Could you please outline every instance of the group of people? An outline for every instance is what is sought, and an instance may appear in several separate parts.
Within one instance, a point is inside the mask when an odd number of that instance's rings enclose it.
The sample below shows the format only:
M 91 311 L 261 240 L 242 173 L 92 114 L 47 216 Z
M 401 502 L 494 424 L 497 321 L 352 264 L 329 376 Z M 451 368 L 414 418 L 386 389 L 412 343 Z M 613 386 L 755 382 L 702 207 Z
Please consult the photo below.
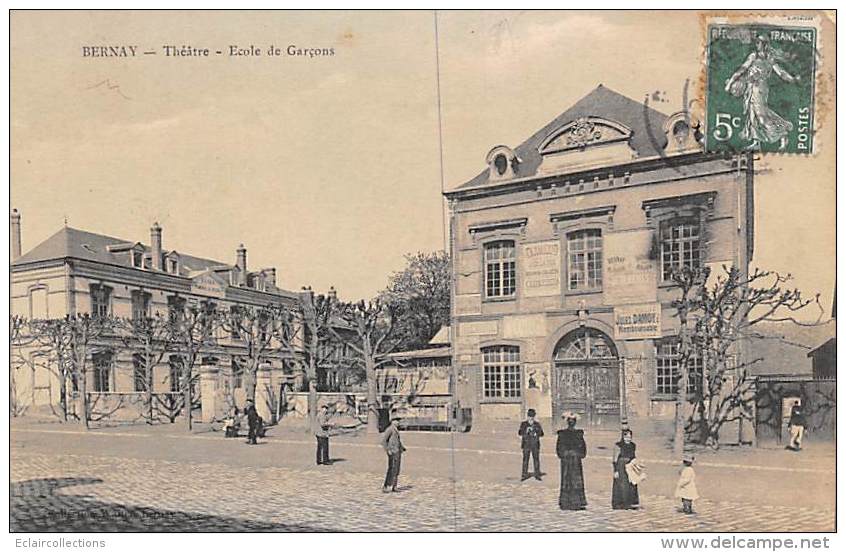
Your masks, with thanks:
M 401 465 L 402 453 L 407 450 L 403 445 L 400 437 L 399 424 L 400 419 L 397 415 L 391 419 L 391 423 L 380 436 L 380 443 L 387 456 L 387 472 L 382 489 L 383 493 L 398 492 L 397 488 Z M 332 461 L 329 454 L 329 439 L 332 429 L 331 414 L 327 405 L 322 405 L 315 421 L 313 431 L 317 441 L 316 458 L 316 465 L 331 465 Z
M 563 510 L 585 510 L 587 505 L 582 461 L 588 453 L 583 430 L 576 428 L 578 417 L 575 413 L 567 412 L 562 415 L 567 427 L 557 432 L 556 453 L 560 461 L 560 480 L 559 507 Z M 638 486 L 646 477 L 645 467 L 636 457 L 636 446 L 631 429 L 623 428 L 620 440 L 616 443 L 612 466 L 613 475 L 611 501 L 613 509 L 638 509 L 640 504 Z M 521 437 L 521 447 L 523 452 L 521 482 L 531 478 L 541 480 L 543 474 L 540 467 L 540 445 L 544 432 L 539 422 L 535 419 L 536 413 L 534 409 L 528 409 L 526 420 L 521 423 L 517 434 Z M 686 514 L 693 514 L 692 502 L 698 498 L 693 467 L 694 456 L 685 454 L 676 491 L 676 497 L 682 500 L 682 511 Z M 534 473 L 530 475 L 528 471 L 530 458 L 533 462 Z
M 587 506 L 582 460 L 588 455 L 583 430 L 576 428 L 578 414 L 567 412 L 561 415 L 567 427 L 557 432 L 556 453 L 560 461 L 560 480 L 559 507 L 563 510 L 585 510 Z M 636 458 L 636 447 L 631 429 L 626 427 L 621 430 L 621 439 L 616 442 L 612 465 L 612 481 L 611 504 L 613 509 L 638 509 L 640 505 L 638 486 L 646 477 L 645 466 Z M 521 482 L 531 478 L 542 480 L 540 461 L 540 445 L 544 432 L 534 409 L 527 409 L 527 419 L 520 424 L 518 434 L 521 438 L 522 460 Z M 399 428 L 400 417 L 393 416 L 390 424 L 380 436 L 380 443 L 387 456 L 387 472 L 382 488 L 383 493 L 397 492 L 402 455 L 406 450 L 402 443 Z M 693 514 L 693 501 L 699 498 L 696 486 L 692 455 L 686 453 L 683 458 L 675 495 L 682 501 L 682 511 L 686 514 Z M 327 405 L 322 405 L 316 417 L 313 430 L 317 442 L 316 465 L 332 465 L 329 451 L 329 439 L 332 429 L 331 414 Z M 249 429 L 247 442 L 254 445 L 261 428 L 261 420 L 252 401 L 248 400 L 244 413 L 247 418 Z M 795 421 L 799 424 L 802 413 L 794 406 Z M 801 445 L 801 431 L 794 438 L 797 447 Z M 533 473 L 528 472 L 530 459 L 533 465 Z
M 388 459 L 387 472 L 383 487 L 383 493 L 398 492 L 397 488 L 401 465 L 402 453 L 406 451 L 401 440 L 399 428 L 400 417 L 394 416 L 386 430 L 381 434 L 380 441 Z M 248 425 L 248 433 L 246 443 L 253 445 L 257 444 L 257 438 L 263 436 L 263 420 L 258 414 L 253 400 L 248 398 L 243 412 L 239 412 L 236 407 L 224 423 L 224 429 L 226 437 L 233 437 L 237 435 L 242 417 L 246 417 Z M 328 405 L 322 405 L 315 419 L 313 430 L 317 443 L 316 450 L 316 465 L 332 465 L 329 449 L 329 440 L 333 427 L 330 411 Z

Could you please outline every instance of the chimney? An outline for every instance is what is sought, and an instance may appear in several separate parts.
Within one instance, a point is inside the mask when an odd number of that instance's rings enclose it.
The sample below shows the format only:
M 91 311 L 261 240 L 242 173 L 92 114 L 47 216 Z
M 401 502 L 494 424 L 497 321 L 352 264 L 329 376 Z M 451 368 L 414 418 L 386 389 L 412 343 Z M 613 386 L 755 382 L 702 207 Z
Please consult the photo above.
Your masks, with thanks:
M 247 251 L 243 243 L 239 245 L 237 250 L 236 265 L 239 269 L 239 285 L 243 287 L 247 285 Z
M 337 301 L 337 292 L 334 286 L 330 286 L 330 288 L 328 292 L 328 297 L 332 302 Z
M 11 249 L 11 261 L 13 262 L 21 256 L 21 238 L 20 215 L 16 209 L 12 209 L 10 216 L 10 227 Z
M 267 285 L 275 287 L 276 285 L 276 267 L 269 267 L 271 268 L 266 268 L 262 271 L 265 277 L 265 282 Z
M 151 246 L 152 268 L 160 272 L 163 268 L 162 263 L 163 263 L 162 248 L 162 229 L 158 222 L 154 222 L 154 223 L 150 230 L 151 232 Z

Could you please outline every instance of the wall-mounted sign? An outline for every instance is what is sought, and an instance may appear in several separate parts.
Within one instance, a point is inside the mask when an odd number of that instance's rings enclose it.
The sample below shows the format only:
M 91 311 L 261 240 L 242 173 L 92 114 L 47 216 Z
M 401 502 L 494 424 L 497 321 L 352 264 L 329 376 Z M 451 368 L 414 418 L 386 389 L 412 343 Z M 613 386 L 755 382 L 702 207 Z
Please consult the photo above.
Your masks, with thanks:
M 657 263 L 649 257 L 652 244 L 652 230 L 640 230 L 630 232 L 615 232 L 605 234 L 603 239 L 604 255 L 604 279 L 603 283 L 604 303 L 611 305 L 651 302 L 657 300 Z
M 523 245 L 523 253 L 521 261 L 522 272 L 523 297 L 536 297 L 561 295 L 561 265 L 560 244 L 558 240 L 547 241 Z
M 226 284 L 221 278 L 217 277 L 211 272 L 206 272 L 193 278 L 191 282 L 191 293 L 198 295 L 216 297 L 221 298 L 225 297 Z
M 614 326 L 616 339 L 625 340 L 657 339 L 661 337 L 661 306 L 658 302 L 645 304 L 619 306 L 614 308 Z

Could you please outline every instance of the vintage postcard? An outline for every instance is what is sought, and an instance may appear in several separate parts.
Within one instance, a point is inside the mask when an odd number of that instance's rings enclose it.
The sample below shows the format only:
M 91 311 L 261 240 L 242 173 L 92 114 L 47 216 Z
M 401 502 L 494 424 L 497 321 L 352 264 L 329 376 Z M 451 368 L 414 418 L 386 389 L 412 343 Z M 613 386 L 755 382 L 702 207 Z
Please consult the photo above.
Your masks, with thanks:
M 9 526 L 18 548 L 100 548 L 126 544 L 118 533 L 411 532 L 558 533 L 559 546 L 594 546 L 593 537 L 634 549 L 828 547 L 836 526 L 836 16 L 827 11 L 14 11 L 10 11 Z

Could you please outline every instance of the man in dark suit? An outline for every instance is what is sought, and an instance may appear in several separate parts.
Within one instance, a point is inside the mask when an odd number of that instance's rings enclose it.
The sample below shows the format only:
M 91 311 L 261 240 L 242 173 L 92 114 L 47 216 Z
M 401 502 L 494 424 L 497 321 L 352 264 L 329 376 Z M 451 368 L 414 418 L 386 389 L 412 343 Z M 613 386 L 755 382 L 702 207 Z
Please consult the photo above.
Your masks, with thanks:
M 807 423 L 801 403 L 798 399 L 792 406 L 789 422 L 789 427 L 791 435 L 790 439 L 790 443 L 787 448 L 794 451 L 798 451 L 801 450 L 802 439 Z
M 260 419 L 252 399 L 248 399 L 246 402 L 245 412 L 248 423 L 248 437 L 247 444 L 251 444 L 253 445 L 257 444 L 257 434 Z
M 540 461 L 539 457 L 540 451 L 540 439 L 544 434 L 541 426 L 535 419 L 536 413 L 534 409 L 528 409 L 527 414 L 527 419 L 521 423 L 518 433 L 521 438 L 521 447 L 523 452 L 521 481 L 525 481 L 530 477 L 528 471 L 529 456 L 532 455 L 534 468 L 534 478 L 541 481 Z

